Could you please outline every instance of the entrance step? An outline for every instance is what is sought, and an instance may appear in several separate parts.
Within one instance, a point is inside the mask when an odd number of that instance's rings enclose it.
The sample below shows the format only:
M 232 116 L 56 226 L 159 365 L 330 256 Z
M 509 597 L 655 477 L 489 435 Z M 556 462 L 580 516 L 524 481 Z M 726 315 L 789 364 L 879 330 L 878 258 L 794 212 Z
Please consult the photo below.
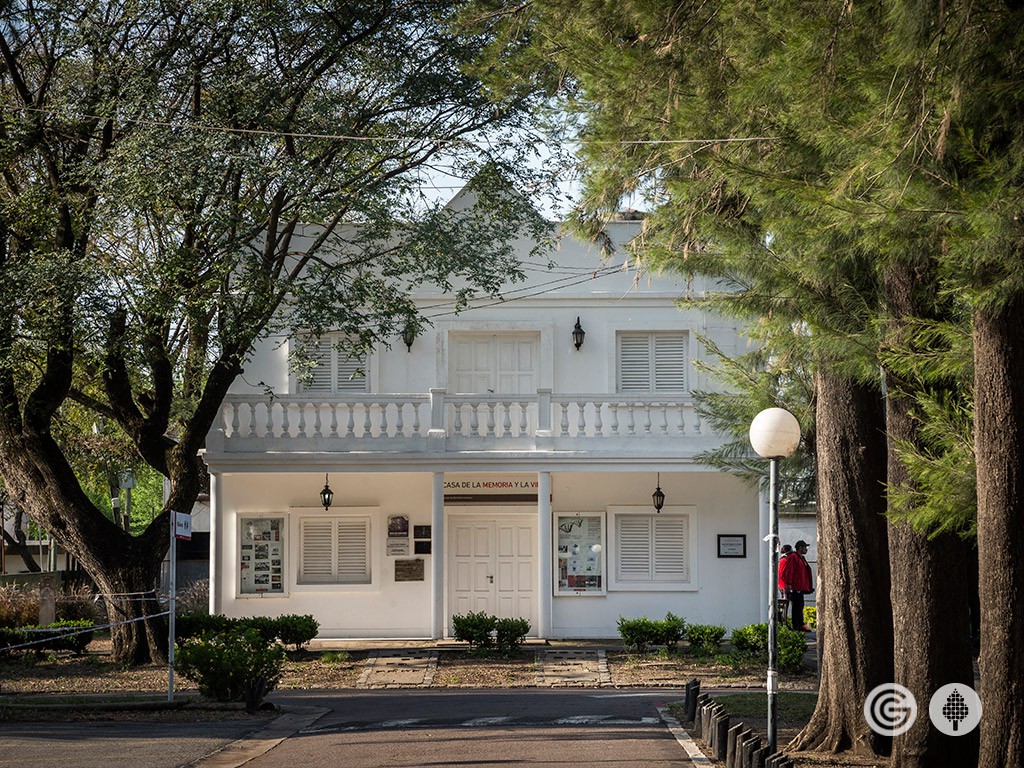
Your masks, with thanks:
M 437 669 L 437 651 L 425 649 L 410 649 L 408 650 L 388 650 L 372 651 L 364 663 L 362 672 L 356 684 L 357 688 L 372 689 L 391 688 L 430 687 Z
M 606 655 L 604 650 L 546 650 L 536 652 L 536 685 L 542 687 L 599 687 L 612 685 Z

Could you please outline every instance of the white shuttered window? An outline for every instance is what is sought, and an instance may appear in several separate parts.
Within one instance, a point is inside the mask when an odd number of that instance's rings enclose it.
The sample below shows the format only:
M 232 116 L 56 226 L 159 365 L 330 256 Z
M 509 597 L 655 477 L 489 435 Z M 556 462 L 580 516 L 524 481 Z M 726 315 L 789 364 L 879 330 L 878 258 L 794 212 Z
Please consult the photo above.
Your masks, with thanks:
M 367 391 L 366 361 L 349 355 L 343 338 L 335 334 L 324 336 L 314 342 L 310 342 L 311 350 L 316 362 L 309 381 L 303 385 L 302 391 L 328 394 L 345 392 L 362 393 Z
M 370 519 L 366 517 L 349 517 L 309 517 L 300 520 L 300 563 L 298 581 L 305 584 L 370 584 Z
M 616 581 L 624 583 L 635 583 L 684 584 L 690 582 L 689 517 L 685 515 L 616 515 Z
M 618 388 L 620 392 L 686 392 L 687 348 L 687 334 L 683 332 L 653 332 L 649 333 L 622 333 L 618 335 Z

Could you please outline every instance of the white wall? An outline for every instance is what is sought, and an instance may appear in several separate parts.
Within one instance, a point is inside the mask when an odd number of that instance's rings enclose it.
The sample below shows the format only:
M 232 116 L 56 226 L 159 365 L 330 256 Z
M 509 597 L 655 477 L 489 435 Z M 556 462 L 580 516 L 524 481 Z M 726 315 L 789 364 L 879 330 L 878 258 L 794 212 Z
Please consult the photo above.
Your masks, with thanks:
M 410 516 L 410 525 L 430 525 L 431 474 L 360 474 L 335 472 L 329 478 L 335 497 L 332 513 L 346 507 L 372 508 L 373 584 L 346 588 L 296 584 L 297 528 L 295 521 L 299 510 L 316 510 L 324 476 L 309 474 L 226 474 L 219 480 L 225 504 L 217 537 L 217 559 L 223 574 L 216 609 L 230 616 L 312 613 L 321 624 L 321 637 L 426 637 L 431 633 L 431 555 L 425 555 L 424 582 L 394 582 L 394 558 L 385 555 L 385 526 L 388 515 L 403 514 Z M 736 480 L 714 472 L 662 473 L 661 485 L 668 499 L 666 507 L 681 505 L 691 508 L 694 544 L 691 555 L 696 574 L 697 590 L 648 592 L 609 592 L 604 596 L 557 596 L 553 598 L 553 635 L 557 637 L 615 637 L 618 616 L 661 618 L 669 610 L 693 623 L 720 623 L 731 629 L 757 620 L 760 590 L 757 567 L 757 497 Z M 288 517 L 285 574 L 288 596 L 238 597 L 238 516 L 271 513 Z M 609 507 L 649 505 L 655 482 L 654 473 L 553 473 L 553 512 L 605 511 Z M 720 534 L 746 533 L 748 556 L 744 559 L 718 559 L 716 535 Z M 449 507 L 448 512 L 463 512 L 465 508 Z

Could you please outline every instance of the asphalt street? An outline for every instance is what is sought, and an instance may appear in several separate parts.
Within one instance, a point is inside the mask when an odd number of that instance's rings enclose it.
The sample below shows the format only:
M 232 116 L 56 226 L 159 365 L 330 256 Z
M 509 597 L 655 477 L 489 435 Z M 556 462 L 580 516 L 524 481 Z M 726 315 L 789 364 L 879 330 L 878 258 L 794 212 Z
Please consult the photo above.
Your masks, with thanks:
M 288 716 L 277 722 L 277 733 L 268 734 L 264 724 L 247 721 L 187 723 L 0 723 L 0 768 L 36 768 L 40 766 L 72 765 L 76 768 L 181 768 L 192 765 L 202 768 L 278 768 L 315 767 L 374 768 L 416 766 L 600 766 L 604 768 L 687 766 L 686 754 L 659 715 L 657 705 L 681 699 L 682 691 L 590 689 L 448 690 L 406 690 L 275 692 L 270 698 L 288 710 L 306 713 L 292 716 L 297 725 L 289 727 Z

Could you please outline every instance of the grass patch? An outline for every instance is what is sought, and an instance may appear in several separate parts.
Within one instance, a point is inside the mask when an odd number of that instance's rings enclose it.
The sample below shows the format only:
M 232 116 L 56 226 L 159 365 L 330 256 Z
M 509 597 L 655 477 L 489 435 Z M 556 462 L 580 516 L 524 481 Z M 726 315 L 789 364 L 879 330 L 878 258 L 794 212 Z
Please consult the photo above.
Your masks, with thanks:
M 734 694 L 717 695 L 714 700 L 721 704 L 728 715 L 737 719 L 766 717 L 767 709 L 767 693 L 738 693 Z M 804 722 L 808 721 L 815 708 L 817 700 L 817 693 L 802 693 L 781 691 L 777 695 L 776 702 L 780 719 Z

